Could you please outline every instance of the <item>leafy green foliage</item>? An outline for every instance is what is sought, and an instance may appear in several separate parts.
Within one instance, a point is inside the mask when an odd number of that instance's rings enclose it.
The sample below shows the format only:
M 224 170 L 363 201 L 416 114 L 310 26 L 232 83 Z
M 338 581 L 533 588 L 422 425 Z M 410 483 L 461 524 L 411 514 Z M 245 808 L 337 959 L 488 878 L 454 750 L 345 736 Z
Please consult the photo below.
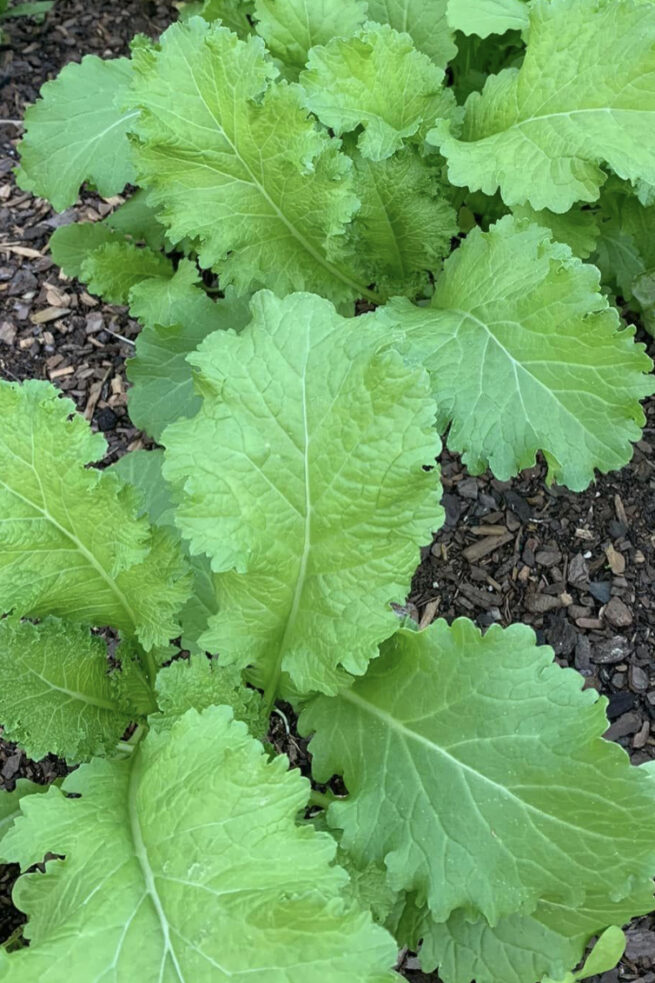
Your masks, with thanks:
M 132 288 L 145 280 L 156 278 L 170 278 L 173 273 L 172 265 L 166 257 L 147 248 L 141 248 L 129 242 L 109 242 L 95 249 L 82 263 L 81 276 L 87 281 L 90 292 L 102 295 L 107 302 L 115 304 L 126 304 Z
M 472 34 L 485 38 L 491 34 L 503 34 L 510 30 L 523 30 L 529 26 L 528 3 L 524 0 L 478 0 L 474 3 L 469 0 L 448 0 L 447 20 L 451 28 L 462 32 L 466 35 Z
M 655 835 L 651 818 L 655 787 L 646 775 L 631 767 L 624 750 L 601 739 L 607 725 L 603 703 L 593 689 L 582 692 L 580 677 L 553 664 L 551 650 L 535 647 L 532 631 L 518 624 L 504 632 L 493 625 L 483 638 L 472 624 L 462 619 L 449 628 L 442 620 L 423 633 L 401 630 L 388 642 L 365 676 L 333 698 L 319 697 L 302 713 L 301 732 L 316 732 L 311 742 L 314 773 L 320 782 L 342 773 L 350 795 L 328 807 L 328 822 L 344 830 L 341 844 L 363 862 L 385 860 L 393 888 L 416 891 L 439 922 L 459 908 L 479 911 L 491 924 L 519 909 L 532 910 L 540 897 L 556 897 L 570 908 L 583 902 L 587 893 L 603 891 L 619 901 L 631 893 L 635 875 L 655 864 Z M 613 866 L 599 870 L 598 851 L 611 840 Z
M 550 476 L 579 491 L 591 481 L 594 467 L 604 472 L 627 464 L 644 419 L 639 400 L 653 392 L 650 358 L 632 341 L 633 329 L 622 328 L 617 314 L 599 290 L 598 270 L 575 259 L 566 246 L 552 242 L 546 230 L 506 217 L 484 234 L 476 228 L 447 262 L 429 308 L 412 307 L 406 300 L 394 302 L 386 315 L 393 323 L 407 326 L 413 356 L 429 369 L 439 407 L 438 425 L 441 430 L 451 423 L 448 445 L 461 453 L 474 474 L 488 465 L 502 479 L 534 463 L 536 450 L 542 450 L 549 463 Z M 486 277 L 476 280 L 476 271 L 484 269 Z M 477 368 L 475 374 L 470 372 L 471 356 Z
M 88 625 L 110 625 L 137 636 L 147 649 L 176 636 L 176 614 L 187 595 L 186 568 L 175 544 L 165 532 L 151 529 L 146 519 L 137 519 L 135 494 L 113 475 L 87 469 L 87 463 L 102 458 L 106 444 L 102 436 L 91 432 L 70 401 L 59 399 L 55 390 L 47 384 L 34 381 L 22 385 L 0 382 L 0 499 L 0 612 L 31 616 L 55 615 Z
M 348 37 L 356 32 L 365 22 L 366 0 L 255 0 L 254 14 L 257 32 L 265 40 L 268 50 L 286 66 L 294 76 L 306 65 L 310 49 L 315 46 L 327 44 L 336 36 Z
M 346 875 L 330 863 L 336 848 L 330 837 L 295 825 L 295 814 L 307 801 L 308 785 L 281 757 L 269 762 L 260 746 L 223 706 L 199 714 L 192 709 L 168 729 L 151 731 L 127 760 L 93 761 L 67 778 L 62 791 L 82 796 L 68 799 L 57 789 L 23 803 L 25 814 L 3 840 L 3 854 L 27 869 L 49 852 L 67 858 L 50 862 L 47 874 L 25 874 L 14 891 L 17 905 L 29 913 L 29 946 L 10 957 L 12 983 L 52 983 L 112 976 L 116 979 L 190 979 L 202 983 L 246 975 L 253 981 L 360 983 L 392 981 L 394 941 L 365 914 L 338 898 Z M 243 926 L 248 924 L 249 944 L 244 946 Z
M 377 652 L 377 644 L 394 631 L 395 617 L 388 603 L 402 602 L 404 587 L 416 563 L 419 547 L 442 522 L 437 475 L 421 468 L 432 463 L 440 447 L 431 426 L 434 413 L 423 372 L 407 369 L 394 352 L 383 352 L 389 331 L 372 317 L 360 322 L 358 332 L 324 300 L 300 294 L 280 300 L 265 292 L 253 299 L 253 322 L 239 334 L 213 333 L 189 359 L 197 369 L 203 408 L 195 418 L 171 425 L 162 437 L 167 449 L 164 476 L 177 487 L 176 521 L 193 554 L 207 553 L 218 578 L 219 611 L 203 641 L 206 648 L 220 653 L 224 663 L 256 666 L 258 683 L 275 691 L 281 671 L 302 691 L 334 692 L 343 676 L 338 666 L 360 675 Z M 330 372 L 324 372 L 329 351 Z
M 24 796 L 46 792 L 47 786 L 37 784 L 26 779 L 18 779 L 13 791 L 0 790 L 0 844 L 4 835 L 11 827 L 14 821 L 20 814 L 20 801 Z
M 59 211 L 76 202 L 80 185 L 85 181 L 91 181 L 102 195 L 111 195 L 123 190 L 124 186 L 135 178 L 127 136 L 128 126 L 135 112 L 124 112 L 118 107 L 126 95 L 131 76 L 131 64 L 126 58 L 103 62 L 95 56 L 86 56 L 80 64 L 72 63 L 66 66 L 57 78 L 43 86 L 42 99 L 27 111 L 25 118 L 26 134 L 20 146 L 21 163 L 17 176 L 21 187 L 49 199 Z
M 469 96 L 461 141 L 449 133 L 449 122 L 440 123 L 429 137 L 447 158 L 450 181 L 492 194 L 498 186 L 507 205 L 529 202 L 535 209 L 549 208 L 557 212 L 567 211 L 576 200 L 595 201 L 606 178 L 600 164 L 606 162 L 621 178 L 655 182 L 655 151 L 643 134 L 649 130 L 655 109 L 655 19 L 651 4 L 630 0 L 534 0 L 530 7 L 530 27 L 525 59 L 520 69 L 489 77 L 482 94 Z
M 381 23 L 387 23 L 398 32 L 409 34 L 418 50 L 426 54 L 439 66 L 444 68 L 455 55 L 457 50 L 447 24 L 446 15 L 448 0 L 431 0 L 430 4 L 422 0 L 368 0 L 368 10 L 370 19 Z
M 17 624 L 6 618 L 0 622 L 0 671 L 7 682 L 0 694 L 0 717 L 5 737 L 19 743 L 32 758 L 38 759 L 52 753 L 73 761 L 85 760 L 112 748 L 120 739 L 131 719 L 122 706 L 119 693 L 121 672 L 109 673 L 106 645 L 102 638 L 91 636 L 85 627 L 54 619 L 47 619 L 38 626 L 25 621 Z

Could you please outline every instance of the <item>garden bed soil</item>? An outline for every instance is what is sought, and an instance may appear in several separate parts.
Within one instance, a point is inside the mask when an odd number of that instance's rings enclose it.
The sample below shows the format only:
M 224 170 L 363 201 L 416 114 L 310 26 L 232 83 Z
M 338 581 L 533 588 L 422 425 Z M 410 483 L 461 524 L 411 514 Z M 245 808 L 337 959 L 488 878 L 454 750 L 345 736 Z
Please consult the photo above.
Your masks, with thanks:
M 490 475 L 470 476 L 457 456 L 444 451 L 441 457 L 447 524 L 424 550 L 403 612 L 425 626 L 436 617 L 470 616 L 482 627 L 522 621 L 534 627 L 540 641 L 551 645 L 560 664 L 578 669 L 586 683 L 608 697 L 609 737 L 624 745 L 636 764 L 655 757 L 655 591 L 655 399 L 646 404 L 648 423 L 628 468 L 600 479 L 582 495 L 547 486 L 541 462 L 511 482 L 500 482 Z M 139 328 L 123 308 L 102 304 L 75 282 L 62 277 L 48 255 L 47 242 L 55 227 L 77 219 L 98 220 L 118 203 L 85 193 L 78 205 L 57 216 L 46 203 L 16 188 L 12 175 L 20 129 L 16 124 L 40 87 L 66 63 L 90 52 L 109 58 L 124 53 L 135 32 L 157 35 L 176 15 L 172 4 L 129 0 L 120 6 L 105 0 L 88 6 L 76 0 L 60 0 L 42 25 L 27 19 L 8 22 L 8 41 L 0 50 L 0 297 L 0 377 L 11 380 L 48 379 L 66 393 L 109 442 L 105 465 L 129 450 L 152 445 L 131 423 L 127 414 L 125 366 Z M 631 926 L 627 953 L 618 970 L 605 974 L 604 983 L 620 980 L 655 983 L 655 925 L 649 917 Z M 65 766 L 54 757 L 31 763 L 17 748 L 0 740 L 0 787 L 11 788 L 19 776 L 46 783 L 65 772 Z M 10 890 L 16 868 L 0 868 L 0 941 L 8 937 L 22 918 L 11 905 Z M 304 744 L 293 737 L 287 747 L 293 764 L 306 768 Z M 403 974 L 415 983 L 439 979 L 419 973 L 410 955 L 405 961 Z

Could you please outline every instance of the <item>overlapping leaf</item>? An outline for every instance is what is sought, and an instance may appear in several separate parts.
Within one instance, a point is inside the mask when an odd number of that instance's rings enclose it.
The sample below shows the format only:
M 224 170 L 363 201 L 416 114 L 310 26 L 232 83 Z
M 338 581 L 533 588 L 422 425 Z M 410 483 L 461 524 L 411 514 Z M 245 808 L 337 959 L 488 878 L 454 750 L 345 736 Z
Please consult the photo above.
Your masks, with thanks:
M 189 235 L 199 242 L 200 264 L 220 271 L 222 285 L 234 284 L 240 294 L 263 284 L 283 294 L 295 289 L 311 289 L 339 302 L 367 295 L 367 285 L 353 279 L 343 233 L 358 203 L 351 190 L 350 161 L 327 134 L 319 131 L 302 106 L 302 94 L 296 86 L 268 85 L 277 72 L 260 39 L 253 37 L 245 43 L 223 28 L 194 17 L 187 25 L 174 25 L 161 37 L 161 51 L 138 53 L 132 104 L 142 111 L 136 128 L 140 141 L 134 152 L 143 182 L 151 189 L 150 200 L 175 243 Z
M 576 200 L 595 201 L 606 176 L 600 164 L 607 163 L 621 178 L 655 183 L 655 144 L 643 135 L 651 132 L 655 115 L 655 5 L 637 0 L 535 0 L 530 6 L 530 31 L 525 60 L 519 70 L 508 69 L 488 79 L 482 94 L 471 94 L 466 104 L 466 114 L 461 141 L 449 133 L 449 123 L 440 123 L 429 137 L 447 158 L 450 181 L 492 194 L 498 186 L 508 206 L 528 202 L 536 209 L 548 208 L 559 213 L 568 210 Z
M 99 246 L 81 262 L 80 276 L 87 284 L 90 292 L 102 296 L 105 302 L 113 304 L 127 304 L 131 289 L 142 282 L 155 278 L 158 280 L 172 278 L 173 268 L 171 261 L 161 253 L 155 252 L 148 248 L 141 248 L 127 241 L 114 241 Z
M 529 21 L 527 0 L 447 0 L 447 17 L 449 26 L 454 30 L 458 30 L 467 35 L 474 34 L 484 39 L 491 34 L 502 34 L 510 30 L 522 30 L 528 27 Z
M 11 827 L 15 819 L 21 814 L 20 807 L 20 801 L 24 796 L 46 792 L 47 786 L 38 784 L 20 777 L 17 781 L 13 791 L 0 790 L 0 842 L 5 834 Z M 1 852 L 0 847 L 0 862 L 4 862 Z
M 423 124 L 431 125 L 434 120 L 448 112 L 450 94 L 442 89 L 444 72 L 421 52 L 417 51 L 408 35 L 399 33 L 389 26 L 370 23 L 360 32 L 351 38 L 337 37 L 324 46 L 311 49 L 307 70 L 300 75 L 300 82 L 306 92 L 306 104 L 322 121 L 339 135 L 363 126 L 363 132 L 359 140 L 359 148 L 363 156 L 375 161 L 383 160 L 401 148 L 406 140 L 416 135 Z
M 363 24 L 366 18 L 367 0 L 255 0 L 255 17 L 257 21 L 257 32 L 263 37 L 270 52 L 286 66 L 292 76 L 297 77 L 298 72 L 305 67 L 309 50 L 314 46 L 326 44 L 336 36 L 347 37 L 355 33 Z
M 194 419 L 170 426 L 162 437 L 167 449 L 164 475 L 178 487 L 176 521 L 194 554 L 206 552 L 218 574 L 219 612 L 201 643 L 228 663 L 256 666 L 258 682 L 273 694 L 282 670 L 301 691 L 334 691 L 342 677 L 339 667 L 361 675 L 381 640 L 393 632 L 396 621 L 389 602 L 402 602 L 419 550 L 442 521 L 437 473 L 425 473 L 440 448 L 431 426 L 434 412 L 423 371 L 409 370 L 393 352 L 381 352 L 391 337 L 387 326 L 370 316 L 354 323 L 337 315 L 329 302 L 299 293 L 280 300 L 264 291 L 253 300 L 253 321 L 240 335 L 213 333 L 190 359 L 197 370 L 203 408 Z
M 250 20 L 254 15 L 254 0 L 199 0 L 199 2 L 185 4 L 182 12 L 191 16 L 197 14 L 209 22 L 219 21 L 225 26 L 241 37 L 247 37 L 252 31 L 252 26 Z
M 546 229 L 517 221 L 508 215 L 485 233 L 476 228 L 446 263 L 429 308 L 417 308 L 404 301 L 393 302 L 386 311 L 392 322 L 407 328 L 412 355 L 429 369 L 439 409 L 438 424 L 442 430 L 451 422 L 448 445 L 464 455 L 464 461 L 475 474 L 488 466 L 503 480 L 534 463 L 536 450 L 542 450 L 549 464 L 550 477 L 577 491 L 586 487 L 593 478 L 594 468 L 604 472 L 622 467 L 632 456 L 631 442 L 639 439 L 644 417 L 639 401 L 653 392 L 652 365 L 643 348 L 633 342 L 634 328 L 621 328 L 618 315 L 600 292 L 598 271 L 572 256 L 568 247 L 552 242 Z
M 583 259 L 589 258 L 596 249 L 600 231 L 598 219 L 595 211 L 591 209 L 575 206 L 566 213 L 560 214 L 544 209 L 540 211 L 536 211 L 528 204 L 515 206 L 512 211 L 517 218 L 526 220 L 546 228 L 552 233 L 552 238 L 557 242 L 566 243 L 575 255 Z
M 50 617 L 37 626 L 29 622 L 15 623 L 10 619 L 0 620 L 0 673 L 6 682 L 0 692 L 0 719 L 5 737 L 18 743 L 31 758 L 39 759 L 50 753 L 77 762 L 111 750 L 120 739 L 132 718 L 119 700 L 120 672 L 109 673 L 106 642 L 102 638 L 90 635 L 88 628 Z
M 455 55 L 457 50 L 446 20 L 447 0 L 430 0 L 430 4 L 422 0 L 368 0 L 368 13 L 371 20 L 388 24 L 396 30 L 410 35 L 416 48 L 429 56 L 440 67 L 445 68 L 447 64 Z
M 49 862 L 47 872 L 24 875 L 13 892 L 16 904 L 30 916 L 26 932 L 31 945 L 8 956 L 11 983 L 66 983 L 106 978 L 117 982 L 180 980 L 209 983 L 245 976 L 257 983 L 392 983 L 396 946 L 384 930 L 372 924 L 371 917 L 339 898 L 346 875 L 330 864 L 336 848 L 330 837 L 294 823 L 307 800 L 308 785 L 282 756 L 270 761 L 242 724 L 233 722 L 228 707 L 186 713 L 170 730 L 150 732 L 128 761 L 93 761 L 67 778 L 63 790 L 82 795 L 71 800 L 56 789 L 23 804 L 25 814 L 3 840 L 3 853 L 26 869 L 52 852 L 67 859 Z
M 131 420 L 157 440 L 165 427 L 178 418 L 193 415 L 200 408 L 200 398 L 193 393 L 191 370 L 186 358 L 210 332 L 220 329 L 239 330 L 250 318 L 247 301 L 236 299 L 230 290 L 228 298 L 213 302 L 198 284 L 198 276 L 194 264 L 183 260 L 173 277 L 167 281 L 144 281 L 130 290 L 130 312 L 144 325 L 136 343 L 136 355 L 127 364 L 128 377 L 133 384 L 128 397 Z
M 121 191 L 135 176 L 127 135 L 129 124 L 137 113 L 120 108 L 131 80 L 131 63 L 125 58 L 105 62 L 95 56 L 86 56 L 80 64 L 70 62 L 56 79 L 43 85 L 41 99 L 25 113 L 25 136 L 20 145 L 21 163 L 17 173 L 17 179 L 21 187 L 48 199 L 57 210 L 63 210 L 76 201 L 81 183 L 91 181 L 101 194 L 107 196 Z
M 380 658 L 372 662 L 366 675 L 334 698 L 318 697 L 301 715 L 301 733 L 312 733 L 313 771 L 320 782 L 342 773 L 350 796 L 329 806 L 328 821 L 344 830 L 341 843 L 361 863 L 385 860 L 392 888 L 416 891 L 420 902 L 425 898 L 436 921 L 444 921 L 458 908 L 477 910 L 492 925 L 522 909 L 530 913 L 542 896 L 575 908 L 592 894 L 618 901 L 632 895 L 634 877 L 647 881 L 655 864 L 655 829 L 652 821 L 655 786 L 645 772 L 631 766 L 625 751 L 601 738 L 608 725 L 602 702 L 594 690 L 581 691 L 581 677 L 554 664 L 550 648 L 537 648 L 532 630 L 518 624 L 505 631 L 494 625 L 483 638 L 473 623 L 459 619 L 451 628 L 441 621 L 422 633 L 403 630 L 384 645 Z M 597 863 L 604 851 L 611 851 L 612 865 Z
M 152 530 L 146 519 L 136 519 L 136 494 L 114 475 L 87 468 L 88 462 L 100 460 L 106 448 L 102 435 L 93 434 L 70 400 L 60 399 L 55 387 L 33 380 L 23 385 L 0 382 L 0 582 L 0 612 L 42 617 L 52 614 L 90 625 L 109 625 L 137 635 L 145 648 L 165 643 L 178 632 L 175 616 L 187 595 L 186 568 L 176 545 L 163 530 Z

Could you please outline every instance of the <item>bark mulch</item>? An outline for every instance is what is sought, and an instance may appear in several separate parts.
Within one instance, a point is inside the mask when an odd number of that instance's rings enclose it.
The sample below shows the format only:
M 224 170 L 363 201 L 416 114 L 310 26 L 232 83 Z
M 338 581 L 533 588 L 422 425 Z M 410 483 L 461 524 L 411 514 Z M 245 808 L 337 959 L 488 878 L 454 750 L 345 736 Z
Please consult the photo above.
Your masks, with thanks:
M 500 482 L 489 474 L 470 477 L 457 456 L 444 452 L 441 459 L 447 523 L 424 552 L 412 584 L 406 612 L 424 626 L 437 617 L 470 616 L 482 627 L 521 621 L 533 626 L 540 640 L 553 646 L 558 663 L 578 669 L 586 683 L 608 697 L 609 737 L 624 745 L 636 764 L 655 757 L 655 663 L 652 656 L 655 617 L 655 399 L 646 404 L 648 423 L 628 468 L 600 479 L 583 495 L 547 485 L 541 462 L 511 482 Z M 102 0 L 88 6 L 79 0 L 58 0 L 54 11 L 40 24 L 31 19 L 8 22 L 9 41 L 0 47 L 0 245 L 0 376 L 8 379 L 47 378 L 70 396 L 110 444 L 106 464 L 125 452 L 150 444 L 127 417 L 125 367 L 138 327 L 124 309 L 103 304 L 77 284 L 62 277 L 48 255 L 47 242 L 55 227 L 70 221 L 101 218 L 120 201 L 85 193 L 76 206 L 57 216 L 47 203 L 17 189 L 12 177 L 20 128 L 9 121 L 19 121 L 43 82 L 55 75 L 64 64 L 89 52 L 108 58 L 124 53 L 135 32 L 157 35 L 176 16 L 172 3 L 129 0 L 120 5 Z M 628 949 L 619 969 L 603 975 L 603 983 L 638 980 L 655 983 L 655 924 L 651 917 L 637 920 L 629 931 Z M 0 787 L 11 788 L 20 775 L 48 783 L 66 770 L 55 757 L 32 763 L 13 745 L 0 741 Z M 16 868 L 0 868 L 0 942 L 22 922 L 9 897 Z M 411 955 L 404 960 L 403 974 L 415 983 L 438 980 L 420 973 Z M 306 766 L 305 748 L 296 740 L 288 749 L 294 764 Z M 611 864 L 611 857 L 599 857 L 599 863 Z

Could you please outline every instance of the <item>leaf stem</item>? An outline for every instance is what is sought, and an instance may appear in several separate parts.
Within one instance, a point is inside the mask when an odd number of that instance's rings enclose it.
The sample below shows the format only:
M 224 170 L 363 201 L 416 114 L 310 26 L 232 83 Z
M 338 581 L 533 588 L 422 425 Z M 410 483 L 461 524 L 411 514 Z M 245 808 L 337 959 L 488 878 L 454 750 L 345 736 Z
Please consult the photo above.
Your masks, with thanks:
M 335 799 L 334 797 L 314 789 L 310 791 L 309 806 L 315 806 L 324 810 L 326 810 Z

